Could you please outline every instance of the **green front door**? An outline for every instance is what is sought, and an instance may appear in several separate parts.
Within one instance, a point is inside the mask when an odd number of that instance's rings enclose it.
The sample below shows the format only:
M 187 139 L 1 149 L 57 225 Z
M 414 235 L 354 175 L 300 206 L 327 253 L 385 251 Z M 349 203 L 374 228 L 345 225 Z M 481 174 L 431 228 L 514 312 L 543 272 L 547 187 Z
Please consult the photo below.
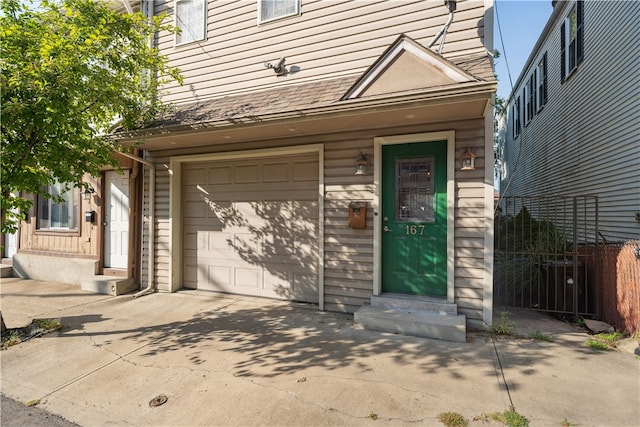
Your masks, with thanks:
M 438 296 L 447 296 L 447 196 L 446 192 L 447 182 L 447 141 L 438 142 L 386 145 L 382 147 L 382 292 Z

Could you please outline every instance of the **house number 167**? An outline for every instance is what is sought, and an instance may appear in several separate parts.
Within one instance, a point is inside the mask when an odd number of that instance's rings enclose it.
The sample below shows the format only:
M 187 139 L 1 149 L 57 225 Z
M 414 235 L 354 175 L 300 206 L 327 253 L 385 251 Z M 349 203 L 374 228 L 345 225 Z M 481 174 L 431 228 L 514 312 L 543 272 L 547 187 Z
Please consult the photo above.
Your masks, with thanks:
M 406 225 L 405 227 L 405 231 L 406 235 L 423 235 L 425 227 L 425 225 Z

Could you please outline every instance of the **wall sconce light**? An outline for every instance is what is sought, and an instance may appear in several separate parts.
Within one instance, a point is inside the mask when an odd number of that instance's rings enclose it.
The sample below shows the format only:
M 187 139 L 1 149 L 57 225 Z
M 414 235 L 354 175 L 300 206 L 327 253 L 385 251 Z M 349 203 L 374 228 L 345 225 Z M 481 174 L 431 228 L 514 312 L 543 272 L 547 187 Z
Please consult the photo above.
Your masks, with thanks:
M 467 151 L 463 154 L 462 159 L 462 166 L 461 171 L 471 171 L 475 170 L 475 160 L 476 156 L 473 152 L 472 154 L 470 147 L 467 147 Z
M 365 154 L 361 151 L 358 156 L 356 160 L 356 168 L 355 175 L 363 175 L 367 174 L 367 169 L 369 165 L 369 160 L 370 156 L 367 154 Z
M 277 76 L 281 76 L 285 75 L 287 71 L 285 66 L 286 58 L 283 57 L 279 59 L 277 63 L 266 63 L 264 64 L 267 69 L 273 69 Z
M 90 199 L 91 195 L 95 193 L 95 189 L 89 184 L 88 185 L 84 187 L 83 191 L 81 192 L 82 200 L 86 200 L 85 201 Z

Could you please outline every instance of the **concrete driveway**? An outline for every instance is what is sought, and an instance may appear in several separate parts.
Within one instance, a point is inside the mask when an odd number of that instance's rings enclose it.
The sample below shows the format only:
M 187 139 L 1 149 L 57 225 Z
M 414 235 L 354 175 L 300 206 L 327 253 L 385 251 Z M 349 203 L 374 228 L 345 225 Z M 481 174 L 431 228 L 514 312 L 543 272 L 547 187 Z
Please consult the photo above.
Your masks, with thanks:
M 462 414 L 475 425 L 492 425 L 480 420 L 483 414 L 506 411 L 512 405 L 534 425 L 559 425 L 565 419 L 577 425 L 637 425 L 640 421 L 640 360 L 630 353 L 593 351 L 584 345 L 587 335 L 559 322 L 543 322 L 554 342 L 519 339 L 497 339 L 478 333 L 470 333 L 466 343 L 451 343 L 363 330 L 353 324 L 351 315 L 320 312 L 314 306 L 192 291 L 169 294 L 158 293 L 135 299 L 130 296 L 111 297 L 84 293 L 74 286 L 29 280 L 1 279 L 1 309 L 9 328 L 23 326 L 35 318 L 57 318 L 66 327 L 61 331 L 14 346 L 1 352 L 2 393 L 22 402 L 39 399 L 39 406 L 84 426 L 103 425 L 439 425 L 437 414 L 452 411 Z

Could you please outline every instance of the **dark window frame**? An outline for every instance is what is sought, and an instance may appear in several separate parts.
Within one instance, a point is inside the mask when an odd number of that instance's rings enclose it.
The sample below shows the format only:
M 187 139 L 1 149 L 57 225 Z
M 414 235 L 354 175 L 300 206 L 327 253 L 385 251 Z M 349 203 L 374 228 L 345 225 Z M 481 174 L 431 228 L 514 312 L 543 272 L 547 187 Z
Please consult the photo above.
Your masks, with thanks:
M 576 71 L 579 65 L 584 60 L 584 4 L 583 0 L 577 0 L 563 20 L 560 30 L 561 56 L 561 82 L 563 82 Z M 575 14 L 575 37 L 571 39 L 572 30 L 571 23 L 573 14 Z

